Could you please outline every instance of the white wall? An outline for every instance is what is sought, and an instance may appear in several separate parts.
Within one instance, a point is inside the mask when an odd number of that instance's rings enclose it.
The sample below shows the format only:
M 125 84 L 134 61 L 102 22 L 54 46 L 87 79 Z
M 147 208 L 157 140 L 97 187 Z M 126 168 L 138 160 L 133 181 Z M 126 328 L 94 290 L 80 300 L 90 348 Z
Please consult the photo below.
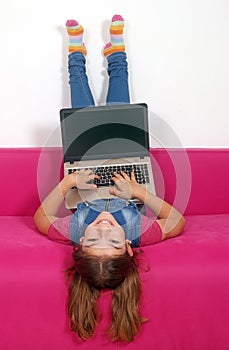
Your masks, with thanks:
M 126 21 L 125 33 L 127 50 L 129 58 L 130 86 L 132 102 L 147 102 L 152 113 L 150 112 L 152 143 L 174 147 L 180 144 L 186 147 L 229 147 L 229 100 L 228 96 L 229 86 L 229 0 L 126 0 L 106 1 L 44 0 L 37 1 L 25 0 L 8 0 L 2 4 L 0 14 L 0 34 L 1 56 L 0 72 L 1 114 L 0 147 L 25 147 L 49 145 L 60 145 L 59 130 L 59 108 L 70 106 L 70 101 L 67 71 L 67 36 L 65 32 L 65 20 L 74 17 L 85 26 L 85 40 L 88 50 L 88 70 L 92 90 L 97 103 L 105 103 L 105 92 L 103 87 L 105 76 L 105 62 L 101 53 L 104 43 L 109 40 L 108 31 L 110 19 L 114 13 L 121 13 Z

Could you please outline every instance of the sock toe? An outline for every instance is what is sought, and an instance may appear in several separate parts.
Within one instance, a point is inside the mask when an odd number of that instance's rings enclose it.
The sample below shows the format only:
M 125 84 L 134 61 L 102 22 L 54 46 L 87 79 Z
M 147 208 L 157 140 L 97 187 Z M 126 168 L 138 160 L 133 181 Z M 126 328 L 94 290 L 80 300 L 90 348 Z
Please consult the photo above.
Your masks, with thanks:
M 79 23 L 75 20 L 71 19 L 73 20 L 67 20 L 66 25 L 67 27 L 71 27 L 79 25 Z
M 121 15 L 117 15 L 117 14 L 112 17 L 112 22 L 119 21 L 124 21 L 123 17 Z

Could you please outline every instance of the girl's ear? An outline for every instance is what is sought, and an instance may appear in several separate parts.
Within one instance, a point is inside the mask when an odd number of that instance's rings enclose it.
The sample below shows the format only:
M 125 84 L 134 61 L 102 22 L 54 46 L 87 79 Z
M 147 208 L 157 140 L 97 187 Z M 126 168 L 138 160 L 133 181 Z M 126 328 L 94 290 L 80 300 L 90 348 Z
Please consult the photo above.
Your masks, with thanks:
M 80 239 L 80 245 L 82 245 L 85 237 L 83 235 Z
M 131 247 L 131 242 L 128 240 L 126 240 L 126 249 L 127 253 L 131 256 L 133 256 L 133 251 Z

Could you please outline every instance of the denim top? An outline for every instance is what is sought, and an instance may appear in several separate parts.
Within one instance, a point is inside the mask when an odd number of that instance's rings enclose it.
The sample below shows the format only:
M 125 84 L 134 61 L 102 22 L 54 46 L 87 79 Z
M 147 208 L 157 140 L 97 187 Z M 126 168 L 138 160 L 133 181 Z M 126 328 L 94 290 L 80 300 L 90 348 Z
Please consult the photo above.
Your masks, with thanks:
M 91 202 L 82 202 L 77 205 L 77 210 L 72 216 L 70 222 L 70 238 L 73 244 L 79 244 L 81 238 L 84 234 L 86 228 L 89 224 L 93 222 L 102 211 L 106 211 L 112 214 L 115 219 L 118 223 L 124 230 L 125 234 L 125 238 L 131 241 L 131 247 L 138 247 L 140 243 L 141 223 L 141 215 L 136 206 L 133 202 L 117 198 L 113 198 L 108 200 L 104 199 L 95 200 Z

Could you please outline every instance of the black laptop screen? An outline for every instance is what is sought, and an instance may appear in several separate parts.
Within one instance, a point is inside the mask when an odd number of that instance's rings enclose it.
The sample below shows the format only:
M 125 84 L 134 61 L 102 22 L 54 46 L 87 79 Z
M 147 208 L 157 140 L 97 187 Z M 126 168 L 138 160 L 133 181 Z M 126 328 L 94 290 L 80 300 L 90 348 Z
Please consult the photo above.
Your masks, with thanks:
M 63 109 L 60 111 L 62 140 L 64 153 L 64 160 L 72 162 L 80 160 L 95 159 L 115 158 L 135 156 L 143 156 L 148 155 L 149 144 L 147 106 L 143 104 L 133 104 L 131 105 L 121 105 L 93 107 L 80 109 Z

